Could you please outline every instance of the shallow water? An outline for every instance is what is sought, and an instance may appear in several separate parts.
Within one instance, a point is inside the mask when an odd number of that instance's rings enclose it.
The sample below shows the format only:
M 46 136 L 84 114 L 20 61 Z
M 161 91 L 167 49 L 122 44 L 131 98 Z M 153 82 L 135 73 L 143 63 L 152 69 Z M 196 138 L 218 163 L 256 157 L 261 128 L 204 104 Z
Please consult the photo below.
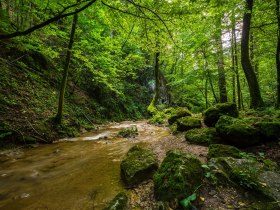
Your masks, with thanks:
M 149 125 L 144 121 L 137 122 L 125 122 L 118 124 L 112 124 L 102 127 L 99 131 L 90 133 L 84 133 L 81 137 L 69 139 L 63 139 L 53 144 L 47 145 L 41 145 L 35 148 L 25 149 L 13 151 L 5 151 L 0 154 L 0 210 L 18 210 L 22 209 L 35 210 L 81 210 L 93 209 L 98 210 L 104 208 L 107 202 L 111 200 L 119 191 L 125 190 L 120 179 L 120 162 L 130 147 L 136 144 L 147 144 L 161 139 L 170 135 L 167 128 Z M 118 138 L 117 134 L 120 129 L 133 125 L 137 125 L 139 136 L 132 139 Z

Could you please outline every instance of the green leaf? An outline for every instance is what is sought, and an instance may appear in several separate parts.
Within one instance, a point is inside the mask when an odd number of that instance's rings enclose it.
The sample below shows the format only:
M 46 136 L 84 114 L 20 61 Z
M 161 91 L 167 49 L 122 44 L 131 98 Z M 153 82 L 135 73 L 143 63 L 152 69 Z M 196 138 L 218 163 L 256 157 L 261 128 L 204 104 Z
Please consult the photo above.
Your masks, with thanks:
M 191 203 L 196 200 L 197 196 L 196 198 L 196 193 L 193 193 L 193 194 L 184 199 L 180 201 L 180 204 L 185 208 L 191 207 Z

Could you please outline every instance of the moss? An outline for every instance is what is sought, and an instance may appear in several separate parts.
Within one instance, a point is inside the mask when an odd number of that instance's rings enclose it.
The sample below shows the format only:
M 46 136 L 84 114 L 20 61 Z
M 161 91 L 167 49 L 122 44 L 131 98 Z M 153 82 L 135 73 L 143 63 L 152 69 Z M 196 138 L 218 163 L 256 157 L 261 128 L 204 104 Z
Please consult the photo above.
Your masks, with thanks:
M 271 140 L 277 140 L 280 136 L 280 122 L 258 122 L 254 125 L 260 130 L 261 133 L 266 139 Z
M 193 144 L 204 145 L 208 146 L 209 145 L 212 143 L 216 143 L 220 141 L 220 139 L 216 132 L 216 129 L 214 128 L 196 128 L 194 129 L 188 130 L 185 135 L 186 140 Z
M 176 134 L 178 132 L 177 127 L 177 122 L 176 122 L 171 125 L 169 127 L 172 133 L 172 134 Z
M 214 127 L 217 122 L 222 115 L 226 115 L 234 117 L 238 117 L 239 114 L 237 109 L 236 104 L 232 103 L 219 103 L 214 106 L 209 108 L 203 112 L 203 116 L 204 122 L 207 126 L 212 127 Z
M 112 200 L 108 206 L 109 207 L 107 207 L 102 210 L 126 210 L 127 208 L 128 199 L 127 195 L 123 192 L 122 192 L 118 194 L 117 194 L 115 198 Z
M 121 176 L 123 180 L 127 186 L 132 186 L 138 184 L 147 179 L 151 178 L 158 166 L 157 162 L 154 156 L 150 150 L 147 150 L 142 148 L 138 146 L 133 146 L 128 152 L 126 158 L 122 161 L 120 166 L 121 168 Z
M 158 200 L 165 201 L 170 201 L 174 199 L 181 199 L 193 193 L 193 192 L 201 182 L 203 176 L 203 172 L 200 161 L 194 157 L 186 154 L 179 151 L 169 151 L 166 156 L 157 172 L 154 175 L 154 189 L 155 195 Z
M 148 113 L 152 116 L 156 114 L 158 110 L 157 109 L 155 104 L 155 100 L 153 97 L 153 99 L 149 105 L 147 109 Z
M 217 133 L 221 136 L 224 143 L 239 147 L 246 147 L 251 146 L 257 144 L 261 142 L 261 137 L 260 133 L 257 129 L 241 120 L 241 119 L 234 118 L 229 116 L 221 116 L 216 125 L 216 129 Z
M 167 118 L 168 118 L 170 114 L 167 114 L 163 112 L 158 112 L 150 118 L 148 122 L 154 124 L 163 124 L 167 122 Z
M 280 193 L 279 189 L 280 183 L 280 174 L 276 171 L 271 171 L 265 164 L 261 163 L 256 160 L 248 159 L 237 159 L 230 157 L 221 157 L 217 158 L 212 158 L 211 163 L 216 165 L 218 169 L 223 171 L 232 181 L 241 186 L 247 189 L 253 190 L 253 192 L 260 196 L 268 201 L 272 201 L 280 207 L 280 204 L 276 202 L 278 202 L 280 198 Z
M 209 149 L 207 157 L 209 159 L 219 157 L 228 157 L 241 158 L 241 154 L 240 156 L 241 151 L 237 148 L 229 145 L 215 144 L 211 144 L 209 147 Z
M 133 138 L 137 136 L 138 134 L 137 126 L 135 125 L 125 128 L 121 129 L 118 133 L 118 136 L 120 136 L 124 138 Z
M 191 112 L 186 108 L 182 107 L 179 107 L 171 111 L 170 117 L 168 118 L 168 122 L 171 126 L 177 119 L 187 116 L 191 116 Z
M 180 131 L 185 131 L 195 128 L 200 128 L 201 126 L 201 120 L 198 118 L 193 117 L 189 116 L 185 117 L 183 117 L 178 119 L 177 122 L 177 130 Z

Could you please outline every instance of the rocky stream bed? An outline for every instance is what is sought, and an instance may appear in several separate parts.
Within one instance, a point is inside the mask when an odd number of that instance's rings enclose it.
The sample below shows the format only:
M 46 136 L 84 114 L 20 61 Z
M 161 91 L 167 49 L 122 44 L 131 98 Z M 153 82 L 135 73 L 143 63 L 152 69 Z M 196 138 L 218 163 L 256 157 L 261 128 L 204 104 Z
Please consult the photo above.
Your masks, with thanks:
M 120 178 L 120 164 L 129 149 L 135 145 L 139 145 L 152 150 L 160 165 L 169 150 L 179 150 L 198 158 L 204 165 L 207 161 L 208 147 L 191 144 L 186 141 L 183 134 L 173 135 L 167 127 L 148 124 L 147 121 L 132 122 L 114 123 L 101 127 L 95 132 L 85 133 L 77 138 L 63 139 L 49 145 L 33 145 L 29 148 L 19 148 L 12 150 L 8 150 L 0 152 L 0 210 L 11 209 L 15 210 L 24 209 L 32 210 L 47 209 L 54 210 L 103 209 L 120 191 L 125 191 L 129 198 L 129 209 L 150 210 L 159 209 L 159 205 L 154 196 L 154 185 L 152 179 L 147 180 L 136 186 L 126 188 Z M 206 177 L 197 191 L 197 197 L 192 209 L 209 210 L 246 209 L 258 198 L 249 190 L 237 186 L 221 185 L 214 184 Z M 119 130 L 132 125 L 136 126 L 139 134 L 133 138 L 123 138 L 118 136 Z M 275 154 L 272 152 L 267 154 Z

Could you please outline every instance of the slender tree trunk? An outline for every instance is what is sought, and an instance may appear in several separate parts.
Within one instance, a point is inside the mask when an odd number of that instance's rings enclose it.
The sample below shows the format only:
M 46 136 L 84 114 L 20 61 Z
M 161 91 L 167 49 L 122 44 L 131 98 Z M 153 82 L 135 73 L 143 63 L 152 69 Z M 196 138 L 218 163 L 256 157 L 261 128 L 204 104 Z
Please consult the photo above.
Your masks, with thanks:
M 208 69 L 208 64 L 206 52 L 206 49 L 203 49 L 203 55 L 205 63 L 204 65 L 204 69 L 206 73 L 206 78 L 208 78 L 210 85 L 212 93 L 216 103 L 220 102 L 219 101 L 215 93 L 215 92 L 212 80 L 210 73 Z
M 159 74 L 160 76 L 160 67 L 159 60 L 160 52 L 157 51 L 154 56 L 154 66 L 155 84 L 155 90 L 153 98 L 150 104 L 147 109 L 150 114 L 153 115 L 157 112 L 156 105 L 157 104 L 159 99 L 160 81 Z
M 63 107 L 64 103 L 64 97 L 67 83 L 69 68 L 71 57 L 72 52 L 71 51 L 73 46 L 76 27 L 78 19 L 78 14 L 74 14 L 73 19 L 72 26 L 69 43 L 68 46 L 66 58 L 63 75 L 63 77 L 60 90 L 59 102 L 58 107 L 58 111 L 56 116 L 55 119 L 58 124 L 61 124 L 62 120 Z
M 208 79 L 206 76 L 205 85 L 205 107 L 207 110 L 208 106 Z
M 276 105 L 278 109 L 280 106 L 280 11 L 279 0 L 276 0 L 276 12 L 278 24 L 277 38 L 277 42 L 276 57 L 276 61 L 277 77 L 277 101 Z
M 159 60 L 160 52 L 156 52 L 155 55 L 155 65 L 154 69 L 155 73 L 154 71 L 155 77 L 155 89 L 154 102 L 155 106 L 158 102 L 159 98 L 160 80 L 160 71 L 159 73 L 160 69 Z
M 236 75 L 235 62 L 235 57 L 234 53 L 235 55 L 234 46 L 234 37 L 233 33 L 234 31 L 232 27 L 231 45 L 231 52 L 232 68 L 232 102 L 235 103 L 236 103 L 236 86 L 235 82 L 236 83 L 235 79 Z
M 251 16 L 253 5 L 253 0 L 246 0 L 246 6 L 244 15 L 243 20 L 243 25 L 241 43 L 241 61 L 244 72 L 248 83 L 250 94 L 250 107 L 255 109 L 263 106 L 263 101 L 261 96 L 260 91 L 259 85 L 257 80 L 256 75 L 252 67 L 249 56 L 249 38 L 250 32 Z
M 217 57 L 218 73 L 218 77 L 219 77 L 218 81 L 219 90 L 220 102 L 227 102 L 227 96 L 226 83 L 226 79 L 224 65 L 223 47 L 222 44 L 222 32 L 221 17 L 219 15 L 216 26 L 217 28 L 215 37 L 217 46 Z

